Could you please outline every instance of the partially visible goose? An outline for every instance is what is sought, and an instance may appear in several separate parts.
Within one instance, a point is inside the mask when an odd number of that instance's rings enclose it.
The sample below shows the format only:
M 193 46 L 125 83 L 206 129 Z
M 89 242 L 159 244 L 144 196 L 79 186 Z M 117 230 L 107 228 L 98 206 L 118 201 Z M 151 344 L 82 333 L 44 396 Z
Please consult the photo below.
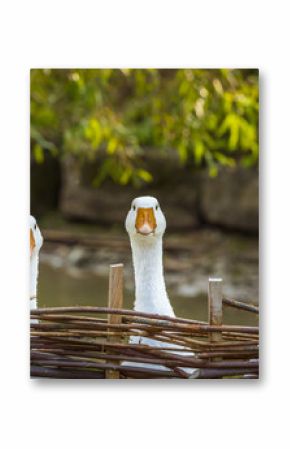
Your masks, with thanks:
M 40 231 L 38 226 L 34 217 L 30 215 L 30 310 L 33 310 L 37 308 L 37 287 L 39 264 L 39 252 L 41 247 L 43 243 L 43 238 Z M 37 323 L 37 320 L 31 320 L 32 323 Z
M 166 226 L 166 221 L 164 215 L 156 198 L 149 196 L 142 196 L 134 199 L 127 215 L 125 224 L 130 240 L 132 251 L 135 280 L 135 297 L 134 310 L 143 312 L 152 313 L 174 317 L 175 315 L 167 294 L 163 271 L 163 254 L 162 241 Z M 160 347 L 168 345 L 159 341 L 143 337 L 131 336 L 130 343 L 140 343 Z M 197 370 L 184 368 L 184 371 L 191 375 L 197 374 Z M 181 349 L 181 347 L 176 345 L 169 345 L 173 348 Z

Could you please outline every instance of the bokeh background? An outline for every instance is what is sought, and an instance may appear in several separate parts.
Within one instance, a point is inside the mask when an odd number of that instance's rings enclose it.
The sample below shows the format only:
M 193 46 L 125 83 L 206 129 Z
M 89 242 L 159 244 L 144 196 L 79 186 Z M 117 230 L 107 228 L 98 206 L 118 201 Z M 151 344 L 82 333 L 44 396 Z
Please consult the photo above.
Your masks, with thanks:
M 259 98 L 258 71 L 253 69 L 32 69 L 31 74 L 31 212 L 37 219 L 45 239 L 40 258 L 39 305 L 107 305 L 108 268 L 110 263 L 124 262 L 125 266 L 125 307 L 132 307 L 134 296 L 133 274 L 129 241 L 124 228 L 126 214 L 134 197 L 149 194 L 157 197 L 166 216 L 167 229 L 164 241 L 164 261 L 166 281 L 171 301 L 178 315 L 205 320 L 207 313 L 207 281 L 209 276 L 221 276 L 224 280 L 224 291 L 226 296 L 254 304 L 258 304 L 258 132 Z M 253 323 L 252 314 L 228 309 L 225 316 L 226 322 Z

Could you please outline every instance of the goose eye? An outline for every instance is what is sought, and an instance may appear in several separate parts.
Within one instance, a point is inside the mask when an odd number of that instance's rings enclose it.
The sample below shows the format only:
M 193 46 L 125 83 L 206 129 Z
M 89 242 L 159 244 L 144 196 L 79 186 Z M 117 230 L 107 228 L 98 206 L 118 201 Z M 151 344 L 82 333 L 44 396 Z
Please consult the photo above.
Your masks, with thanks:
M 156 205 L 155 209 L 158 210 L 159 206 L 160 205 Z
M 35 223 L 34 227 L 35 231 L 37 229 L 37 225 Z
M 136 206 L 134 205 L 133 204 L 132 208 L 135 212 L 136 209 Z

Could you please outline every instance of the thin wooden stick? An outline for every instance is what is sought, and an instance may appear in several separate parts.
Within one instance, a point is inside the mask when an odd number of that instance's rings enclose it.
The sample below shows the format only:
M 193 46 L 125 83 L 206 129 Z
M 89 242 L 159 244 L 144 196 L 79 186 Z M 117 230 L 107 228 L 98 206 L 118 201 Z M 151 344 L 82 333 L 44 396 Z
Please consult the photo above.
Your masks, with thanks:
M 243 310 L 259 314 L 259 309 L 258 307 L 251 304 L 247 304 L 240 301 L 239 301 L 224 297 L 223 300 L 223 304 L 227 306 L 238 308 L 242 310 Z
M 116 264 L 114 265 L 110 265 L 109 284 L 109 291 L 108 304 L 109 308 L 122 309 L 123 305 L 123 264 Z M 119 379 L 120 375 L 119 370 L 106 369 L 106 379 Z M 121 324 L 122 315 L 116 315 L 108 314 L 108 324 Z M 113 343 L 121 341 L 121 338 L 117 336 L 111 335 L 108 333 L 107 341 Z
M 122 315 L 134 314 L 148 317 L 147 323 L 153 325 L 162 326 L 162 329 L 166 327 L 170 330 L 171 328 L 180 329 L 191 330 L 191 332 L 223 332 L 227 331 L 234 332 L 240 332 L 254 334 L 258 334 L 260 329 L 256 326 L 224 325 L 212 325 L 203 322 L 197 323 L 191 320 L 186 320 L 174 318 L 166 316 L 161 316 L 154 314 L 149 314 L 142 312 L 137 313 L 134 311 L 123 309 L 119 309 L 100 307 L 95 308 L 91 307 L 85 307 L 85 313 L 98 313 Z M 46 314 L 49 309 L 36 309 L 31 312 L 31 318 L 39 318 L 42 320 L 50 320 L 53 313 L 57 317 L 61 308 L 51 308 L 50 313 Z M 69 311 L 78 313 L 79 311 L 84 312 L 83 308 L 76 307 L 72 309 L 70 306 Z M 170 324 L 166 321 L 173 321 Z M 134 327 L 133 322 L 131 327 Z M 85 320 L 85 317 L 81 318 Z M 143 320 L 144 324 L 145 320 Z
M 217 278 L 215 279 L 209 279 L 208 290 L 208 303 L 209 325 L 220 326 L 222 325 L 222 316 L 223 318 L 222 309 L 222 278 Z M 222 334 L 218 332 L 214 332 L 209 334 L 210 342 L 220 342 L 222 339 Z

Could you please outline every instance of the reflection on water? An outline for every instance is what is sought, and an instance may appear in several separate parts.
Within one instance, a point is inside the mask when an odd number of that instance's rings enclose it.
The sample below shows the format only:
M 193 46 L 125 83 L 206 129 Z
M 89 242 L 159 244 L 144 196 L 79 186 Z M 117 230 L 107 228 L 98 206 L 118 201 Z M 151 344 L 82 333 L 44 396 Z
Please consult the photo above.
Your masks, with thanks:
M 68 271 L 60 268 L 54 268 L 44 263 L 40 263 L 40 268 L 38 302 L 39 307 L 66 306 L 74 306 L 78 305 L 85 306 L 107 306 L 108 284 L 108 276 L 100 276 L 89 272 L 85 272 L 80 275 L 70 275 Z M 206 296 L 202 295 L 193 298 L 185 297 L 179 297 L 175 295 L 168 288 L 168 293 L 176 315 L 182 317 L 200 320 L 207 320 L 207 300 Z M 258 325 L 258 319 L 257 315 L 251 313 L 230 308 L 224 308 L 224 323 L 231 324 Z M 124 295 L 124 308 L 133 309 L 134 293 L 132 290 L 125 290 Z

